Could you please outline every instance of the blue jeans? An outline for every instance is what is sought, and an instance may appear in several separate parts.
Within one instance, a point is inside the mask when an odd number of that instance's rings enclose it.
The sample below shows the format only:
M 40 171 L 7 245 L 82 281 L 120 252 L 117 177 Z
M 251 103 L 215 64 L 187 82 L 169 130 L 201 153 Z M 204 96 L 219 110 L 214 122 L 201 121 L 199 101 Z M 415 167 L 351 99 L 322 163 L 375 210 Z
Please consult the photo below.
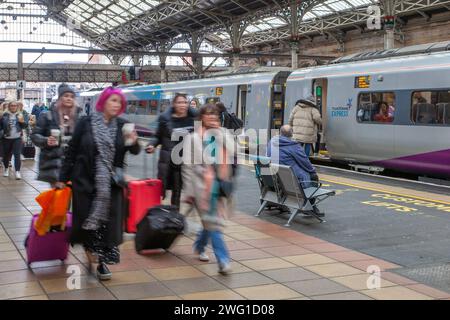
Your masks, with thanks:
M 306 143 L 304 144 L 303 144 L 306 156 L 308 157 L 310 156 L 311 148 L 312 144 Z
M 205 252 L 205 248 L 208 244 L 210 237 L 214 253 L 219 264 L 220 265 L 229 264 L 230 260 L 229 254 L 224 241 L 223 238 L 222 232 L 217 230 L 208 230 L 204 229 L 199 233 L 194 245 L 194 249 L 200 254 Z M 210 208 L 208 214 L 215 215 L 217 214 L 218 190 L 218 184 L 216 180 L 212 187 L 211 197 L 210 202 Z
M 230 257 L 224 241 L 223 239 L 222 232 L 217 230 L 211 231 L 203 229 L 199 234 L 194 244 L 194 247 L 197 252 L 201 253 L 205 252 L 205 248 L 209 242 L 209 238 L 211 238 L 212 245 L 214 253 L 219 264 L 220 265 L 228 264 L 230 261 Z

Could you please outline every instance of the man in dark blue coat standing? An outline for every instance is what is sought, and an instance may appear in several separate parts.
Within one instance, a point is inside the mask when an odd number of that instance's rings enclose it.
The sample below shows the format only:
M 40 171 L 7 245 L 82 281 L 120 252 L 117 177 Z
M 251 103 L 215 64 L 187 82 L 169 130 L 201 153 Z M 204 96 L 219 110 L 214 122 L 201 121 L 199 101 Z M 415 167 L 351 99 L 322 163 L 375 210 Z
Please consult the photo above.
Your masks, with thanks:
M 312 186 L 308 181 L 318 181 L 318 177 L 315 169 L 312 165 L 303 148 L 298 142 L 292 140 L 293 131 L 291 125 L 283 125 L 280 130 L 280 136 L 276 136 L 271 139 L 267 151 L 267 156 L 271 158 L 272 163 L 289 166 L 292 168 L 295 175 L 298 179 L 300 184 L 305 188 Z

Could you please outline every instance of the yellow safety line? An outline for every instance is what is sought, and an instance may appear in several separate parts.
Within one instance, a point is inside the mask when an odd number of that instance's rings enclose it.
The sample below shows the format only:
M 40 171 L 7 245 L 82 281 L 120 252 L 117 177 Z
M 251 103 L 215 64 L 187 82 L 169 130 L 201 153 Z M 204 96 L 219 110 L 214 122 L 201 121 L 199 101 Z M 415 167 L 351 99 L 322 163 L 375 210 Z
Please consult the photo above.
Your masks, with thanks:
M 341 185 L 355 187 L 367 190 L 379 192 L 388 193 L 404 197 L 417 199 L 420 200 L 438 203 L 449 205 L 450 205 L 450 202 L 447 202 L 439 200 L 435 200 L 427 198 L 411 195 L 409 195 L 393 191 L 393 192 L 386 190 L 379 189 L 362 186 L 357 185 L 348 183 L 340 182 L 328 179 L 320 179 L 320 180 Z
M 385 193 L 388 193 L 404 197 L 420 200 L 438 203 L 448 205 L 450 205 L 450 202 L 443 201 L 439 200 L 435 200 L 427 198 L 411 195 L 405 194 L 398 192 L 385 190 L 374 188 L 366 187 L 358 185 L 348 183 L 340 182 L 334 180 L 326 179 L 322 179 L 322 178 L 319 180 L 342 185 L 349 186 L 367 190 Z M 247 164 L 243 164 L 250 167 L 253 165 L 245 163 Z

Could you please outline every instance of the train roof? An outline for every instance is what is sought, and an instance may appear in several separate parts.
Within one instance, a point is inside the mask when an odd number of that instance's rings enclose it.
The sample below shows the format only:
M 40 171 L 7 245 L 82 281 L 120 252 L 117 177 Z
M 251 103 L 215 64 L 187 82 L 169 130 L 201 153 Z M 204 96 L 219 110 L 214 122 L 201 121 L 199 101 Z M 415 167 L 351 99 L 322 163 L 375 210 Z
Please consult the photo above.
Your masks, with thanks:
M 250 73 L 234 75 L 226 75 L 210 78 L 199 79 L 193 80 L 187 80 L 157 84 L 146 85 L 129 88 L 123 88 L 124 92 L 136 91 L 140 91 L 142 90 L 146 91 L 159 90 L 163 89 L 166 90 L 181 90 L 204 85 L 207 86 L 220 86 L 232 84 L 237 84 L 236 81 L 240 79 L 245 79 L 246 81 L 242 83 L 244 84 L 261 81 L 262 82 L 271 81 L 272 78 L 281 71 L 278 70 L 274 70 L 276 71 L 268 72 Z
M 370 53 L 359 53 L 340 58 L 327 65 L 311 67 L 297 70 L 292 73 L 288 80 L 296 80 L 300 78 L 309 78 L 328 77 L 364 74 L 371 73 L 394 73 L 405 72 L 420 69 L 429 69 L 446 67 L 450 67 L 450 42 L 440 42 L 436 43 L 413 46 L 396 49 L 379 51 Z
M 361 61 L 368 60 L 382 59 L 396 57 L 401 57 L 414 55 L 421 54 L 426 54 L 438 52 L 449 51 L 450 49 L 450 41 L 445 41 L 443 42 L 439 42 L 433 43 L 423 44 L 391 49 L 374 51 L 370 52 L 361 52 L 338 58 L 330 62 L 330 64 L 335 64 L 340 63 Z

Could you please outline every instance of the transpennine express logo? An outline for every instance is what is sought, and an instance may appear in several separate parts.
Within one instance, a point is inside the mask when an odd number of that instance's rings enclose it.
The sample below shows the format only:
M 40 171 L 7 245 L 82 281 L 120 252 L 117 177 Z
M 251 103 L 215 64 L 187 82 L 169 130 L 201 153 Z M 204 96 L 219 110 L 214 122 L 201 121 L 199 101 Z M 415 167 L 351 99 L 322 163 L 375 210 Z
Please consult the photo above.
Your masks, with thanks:
M 352 98 L 349 98 L 347 102 L 346 106 L 335 107 L 331 107 L 331 117 L 348 117 L 350 109 L 351 109 L 352 105 Z

